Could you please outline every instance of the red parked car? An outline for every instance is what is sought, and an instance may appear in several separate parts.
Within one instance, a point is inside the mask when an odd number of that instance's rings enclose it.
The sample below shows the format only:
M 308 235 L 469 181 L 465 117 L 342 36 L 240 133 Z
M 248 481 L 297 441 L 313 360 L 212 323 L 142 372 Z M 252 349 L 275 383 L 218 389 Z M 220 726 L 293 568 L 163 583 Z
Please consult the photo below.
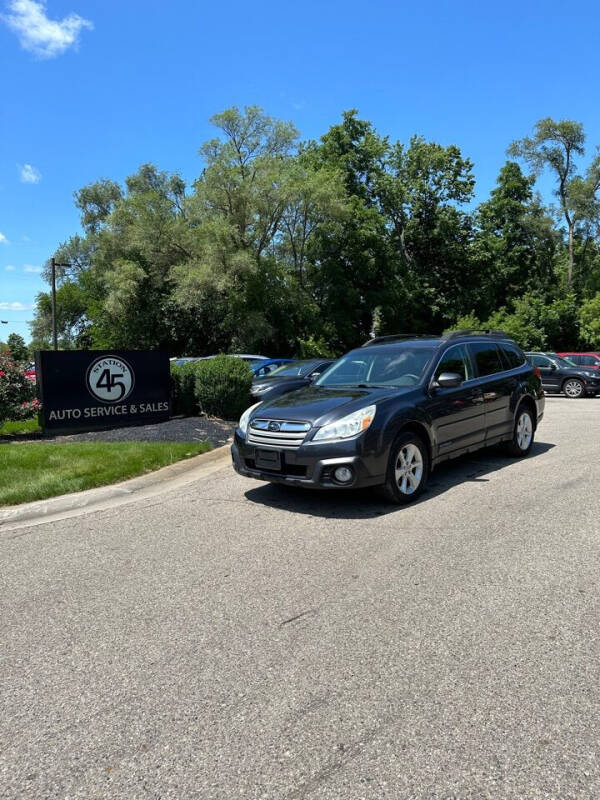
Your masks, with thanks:
M 556 354 L 567 359 L 576 365 L 587 369 L 596 370 L 600 369 L 600 352 L 560 352 Z

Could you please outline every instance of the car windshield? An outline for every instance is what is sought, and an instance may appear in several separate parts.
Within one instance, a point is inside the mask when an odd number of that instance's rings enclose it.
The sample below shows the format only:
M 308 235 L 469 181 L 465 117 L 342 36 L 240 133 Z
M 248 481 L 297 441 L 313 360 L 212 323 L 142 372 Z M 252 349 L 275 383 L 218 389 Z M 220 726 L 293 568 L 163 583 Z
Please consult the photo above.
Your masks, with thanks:
M 314 361 L 302 361 L 286 364 L 272 371 L 269 375 L 269 377 L 301 377 L 308 373 L 318 366 L 321 362 L 312 360 Z
M 379 347 L 368 347 L 353 351 L 344 356 L 327 370 L 316 382 L 316 386 L 329 387 L 341 386 L 374 387 L 408 387 L 418 384 L 434 352 L 434 347 L 403 345 Z
M 551 355 L 551 359 L 557 363 L 559 367 L 563 368 L 567 368 L 571 369 L 576 366 L 575 364 L 568 359 L 555 355 Z

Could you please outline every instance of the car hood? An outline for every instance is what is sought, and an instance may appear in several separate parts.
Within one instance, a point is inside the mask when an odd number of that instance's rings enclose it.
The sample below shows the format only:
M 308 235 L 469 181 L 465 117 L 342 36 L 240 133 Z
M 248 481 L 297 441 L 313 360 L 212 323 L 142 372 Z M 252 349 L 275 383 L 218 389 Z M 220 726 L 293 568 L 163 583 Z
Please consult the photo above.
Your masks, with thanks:
M 343 387 L 320 387 L 311 385 L 262 403 L 252 414 L 252 418 L 304 421 L 310 422 L 312 426 L 327 424 L 368 405 L 404 391 L 403 389 L 386 389 Z M 406 391 L 414 390 L 414 387 L 407 387 Z

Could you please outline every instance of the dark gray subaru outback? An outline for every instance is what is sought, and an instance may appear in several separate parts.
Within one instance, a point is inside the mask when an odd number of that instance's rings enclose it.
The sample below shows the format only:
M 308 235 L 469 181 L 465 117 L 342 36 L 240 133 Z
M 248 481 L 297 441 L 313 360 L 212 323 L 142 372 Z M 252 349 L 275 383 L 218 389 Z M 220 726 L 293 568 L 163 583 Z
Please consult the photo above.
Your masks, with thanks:
M 512 456 L 526 456 L 532 447 L 535 431 L 544 411 L 544 397 L 539 376 L 514 341 L 501 331 L 458 331 L 440 337 L 401 335 L 376 338 L 343 356 L 308 387 L 250 407 L 242 414 L 232 445 L 233 464 L 239 474 L 257 479 L 310 488 L 338 488 L 380 487 L 388 501 L 406 504 L 422 492 L 432 469 L 445 460 L 501 442 Z

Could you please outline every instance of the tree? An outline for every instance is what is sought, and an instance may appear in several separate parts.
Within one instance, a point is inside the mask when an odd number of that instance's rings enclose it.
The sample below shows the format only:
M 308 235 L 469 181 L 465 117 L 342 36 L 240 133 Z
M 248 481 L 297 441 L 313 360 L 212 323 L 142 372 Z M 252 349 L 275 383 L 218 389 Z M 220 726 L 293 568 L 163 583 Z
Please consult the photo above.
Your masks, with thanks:
M 474 187 L 473 163 L 463 156 L 457 146 L 446 147 L 414 135 L 407 146 L 397 143 L 391 148 L 388 165 L 382 180 L 381 202 L 391 233 L 391 240 L 400 262 L 400 271 L 413 308 L 413 330 L 439 330 L 458 315 L 466 313 L 473 305 L 477 283 L 470 252 L 473 233 L 471 215 L 461 207 L 472 199 Z M 394 329 L 401 329 L 407 320 L 406 308 L 397 308 L 393 324 Z
M 557 122 L 548 117 L 536 123 L 533 136 L 514 141 L 508 149 L 510 155 L 523 158 L 533 170 L 536 175 L 548 168 L 555 174 L 557 184 L 556 195 L 559 201 L 561 212 L 567 226 L 568 250 L 567 288 L 571 289 L 573 285 L 575 243 L 575 232 L 578 225 L 598 218 L 598 204 L 597 193 L 600 186 L 600 154 L 593 160 L 584 177 L 576 174 L 576 157 L 584 155 L 585 134 L 581 123 L 567 120 Z
M 581 329 L 581 338 L 585 345 L 596 348 L 600 348 L 600 291 L 595 296 L 589 299 L 582 304 L 579 314 L 579 321 Z
M 324 339 L 332 350 L 341 351 L 357 345 L 369 338 L 376 309 L 383 306 L 390 310 L 403 300 L 403 286 L 395 279 L 396 261 L 386 224 L 386 218 L 380 207 L 379 188 L 389 150 L 388 141 L 377 133 L 371 123 L 358 119 L 356 110 L 344 112 L 341 123 L 332 127 L 322 138 L 319 144 L 313 143 L 309 145 L 316 168 L 341 175 L 346 195 L 346 212 L 343 216 L 323 221 L 313 239 L 310 250 L 310 275 L 311 293 L 320 311 L 318 336 Z
M 317 228 L 343 211 L 343 186 L 332 170 L 320 171 L 309 153 L 297 157 L 297 132 L 293 125 L 272 119 L 255 106 L 242 111 L 235 107 L 212 118 L 221 135 L 205 144 L 200 150 L 206 165 L 187 204 L 188 220 L 193 231 L 195 246 L 191 258 L 175 266 L 171 272 L 174 302 L 185 309 L 195 309 L 201 318 L 208 309 L 216 316 L 217 326 L 207 324 L 211 337 L 217 331 L 220 335 L 213 348 L 271 349 L 283 353 L 294 351 L 298 340 L 310 334 L 318 311 L 307 287 L 309 247 Z
M 530 289 L 544 294 L 549 291 L 553 282 L 553 268 L 556 246 L 556 237 L 552 227 L 552 222 L 533 194 L 534 178 L 525 176 L 516 162 L 508 162 L 501 168 L 496 186 L 491 193 L 490 199 L 480 205 L 474 214 L 475 236 L 472 249 L 472 257 L 476 266 L 479 282 L 478 310 L 483 317 Z
M 90 323 L 88 317 L 91 298 L 78 283 L 67 281 L 58 288 L 56 294 L 58 344 L 61 349 L 89 346 L 90 340 L 87 334 Z M 33 350 L 40 349 L 49 349 L 52 337 L 52 321 L 51 298 L 50 294 L 42 292 L 37 295 L 35 318 L 30 324 L 32 339 L 31 346 Z
M 7 336 L 7 347 L 10 352 L 13 359 L 19 363 L 30 361 L 30 353 L 24 339 L 20 334 L 12 333 Z

